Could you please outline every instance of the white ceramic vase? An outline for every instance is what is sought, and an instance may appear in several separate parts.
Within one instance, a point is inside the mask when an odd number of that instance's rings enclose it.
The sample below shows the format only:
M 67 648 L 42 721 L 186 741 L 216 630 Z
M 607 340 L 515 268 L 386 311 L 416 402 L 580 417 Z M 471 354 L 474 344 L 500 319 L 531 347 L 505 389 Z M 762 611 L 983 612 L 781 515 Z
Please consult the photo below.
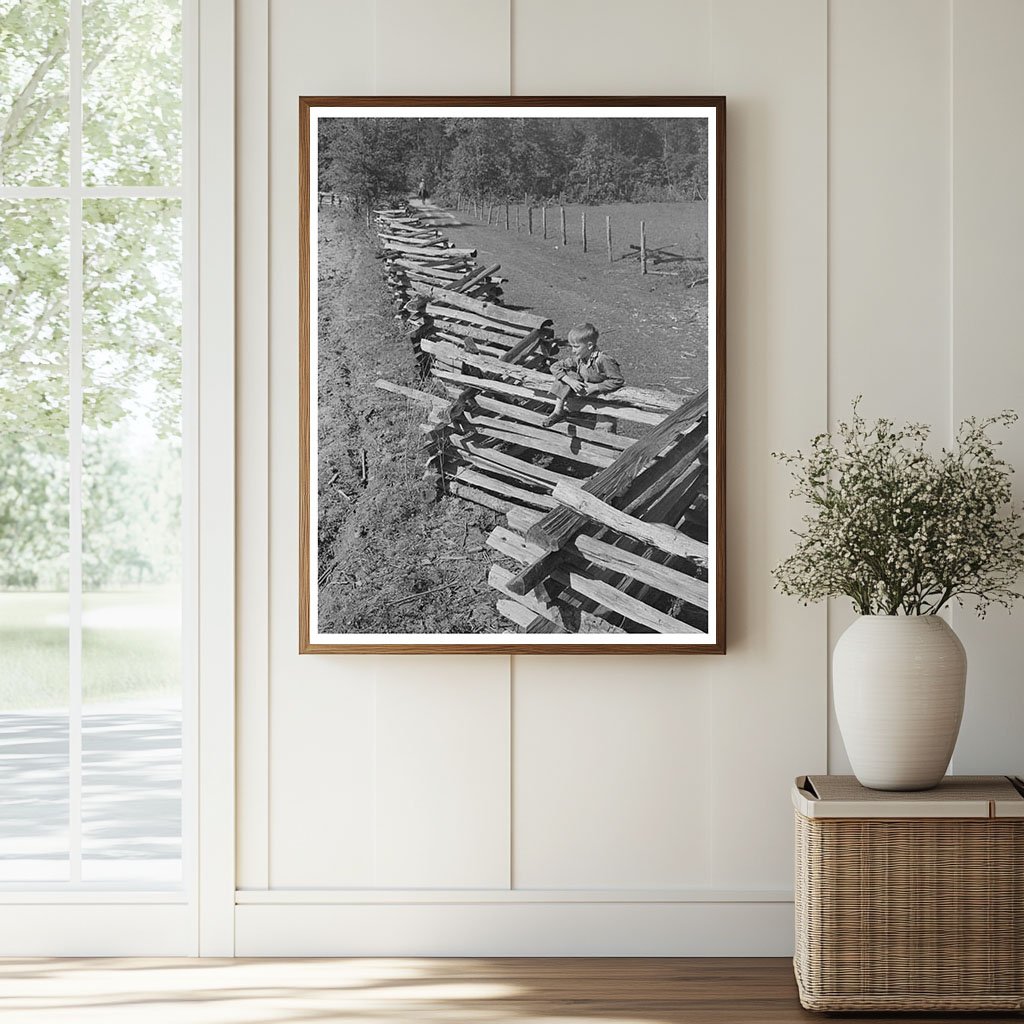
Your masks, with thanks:
M 963 713 L 967 665 L 964 647 L 948 624 L 936 615 L 898 616 L 860 616 L 840 638 L 833 653 L 833 692 L 836 714 L 853 770 L 862 786 L 882 790 L 921 790 L 935 787 L 943 778 L 953 753 Z

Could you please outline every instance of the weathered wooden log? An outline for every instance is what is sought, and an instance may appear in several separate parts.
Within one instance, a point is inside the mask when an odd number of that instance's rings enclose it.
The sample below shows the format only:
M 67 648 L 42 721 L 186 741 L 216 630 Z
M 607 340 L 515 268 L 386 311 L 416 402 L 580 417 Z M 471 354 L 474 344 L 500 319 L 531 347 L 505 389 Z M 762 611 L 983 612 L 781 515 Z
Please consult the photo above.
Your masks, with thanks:
M 642 582 L 672 596 L 704 609 L 708 608 L 709 588 L 707 582 L 688 575 L 678 570 L 590 536 L 580 533 L 572 543 L 572 547 L 591 562 L 600 567 Z
M 529 563 L 535 561 L 538 556 L 538 549 L 519 535 L 501 526 L 496 526 L 486 538 L 486 544 L 512 560 L 521 563 Z M 523 594 L 535 588 L 531 587 Z
M 514 470 L 532 482 L 543 483 L 552 487 L 561 482 L 570 483 L 580 482 L 576 478 L 542 467 L 493 448 L 475 444 L 459 434 L 449 438 L 452 446 L 483 461 Z
M 523 536 L 530 526 L 537 522 L 543 517 L 543 513 L 524 508 L 516 508 L 510 510 L 507 514 L 507 520 L 509 528 Z
M 681 477 L 670 484 L 654 503 L 644 509 L 637 511 L 638 517 L 651 522 L 659 522 L 677 526 L 680 520 L 697 498 L 707 487 L 707 466 L 700 462 L 696 462 Z
M 589 479 L 584 487 L 588 492 L 603 501 L 612 501 L 626 490 L 648 463 L 657 457 L 680 436 L 688 431 L 695 421 L 707 413 L 708 395 L 706 391 L 683 404 L 636 444 L 620 455 L 612 465 Z M 569 541 L 584 524 L 585 519 L 567 508 L 554 511 L 530 531 L 530 539 L 548 551 L 555 551 Z
M 504 355 L 501 361 L 506 362 L 521 362 L 539 346 L 545 335 L 545 330 L 541 328 L 536 328 L 528 334 L 520 341 L 514 344 Z
M 554 406 L 555 398 L 538 389 L 509 384 L 486 377 L 476 377 L 444 370 L 432 369 L 434 375 L 447 382 L 512 397 L 541 402 Z M 664 420 L 664 415 L 638 410 L 628 406 L 618 407 L 589 401 L 578 404 L 574 410 L 568 411 L 567 418 L 571 420 L 573 414 L 578 414 L 603 416 L 646 425 L 658 425 Z
M 707 449 L 706 427 L 702 418 L 693 429 L 682 436 L 677 444 L 660 456 L 641 472 L 623 493 L 617 505 L 630 514 L 645 518 L 647 513 L 668 488 L 681 479 L 692 480 L 695 473 L 699 478 L 705 474 L 698 461 Z
M 566 574 L 568 586 L 576 593 L 582 595 L 638 624 L 656 632 L 669 635 L 678 633 L 689 634 L 700 632 L 696 627 L 668 615 L 619 590 L 604 582 L 592 579 L 580 572 L 570 571 Z
M 452 480 L 449 484 L 449 490 L 452 495 L 467 500 L 501 514 L 507 512 L 511 506 L 509 502 L 494 495 Z
M 460 275 L 457 271 L 449 270 L 421 264 L 414 260 L 402 258 L 395 260 L 394 264 L 409 272 L 438 278 L 443 280 L 456 281 L 460 280 L 464 275 Z
M 496 357 L 500 357 L 506 350 L 469 338 L 464 338 L 436 327 L 432 333 L 432 337 L 437 340 L 442 340 L 463 347 L 468 353 L 482 353 Z
M 439 322 L 443 325 L 443 330 L 449 333 L 487 343 L 499 349 L 503 355 L 516 340 L 513 336 L 494 331 L 489 331 L 480 327 L 475 327 L 446 318 L 439 318 Z
M 597 405 L 605 415 L 611 415 L 610 410 L 615 407 L 630 406 L 643 411 L 672 412 L 684 404 L 681 396 L 669 395 L 637 388 L 622 388 L 606 395 L 590 396 L 569 406 L 570 410 L 589 404 Z M 498 377 L 514 379 L 522 384 L 548 391 L 557 383 L 551 374 L 504 362 L 485 356 L 477 356 L 464 360 L 467 364 Z M 427 306 L 427 313 L 431 312 L 433 306 Z M 661 422 L 660 417 L 654 422 Z
M 431 302 L 426 309 L 427 313 L 437 318 L 443 318 L 475 325 L 498 334 L 505 333 L 509 346 L 529 333 L 528 329 L 508 324 L 462 309 L 453 308 L 443 303 Z M 433 286 L 425 286 L 428 290 L 433 290 Z
M 534 621 L 536 615 L 517 601 L 506 598 L 498 599 L 495 606 L 497 611 L 515 624 L 525 629 Z
M 425 256 L 444 257 L 457 256 L 462 257 L 475 258 L 477 254 L 476 249 L 463 249 L 451 247 L 445 248 L 438 247 L 422 248 L 412 245 L 406 242 L 382 241 L 382 247 L 387 251 L 400 252 L 412 255 L 419 254 Z
M 491 461 L 473 452 L 467 451 L 453 443 L 449 444 L 455 459 L 459 464 L 475 468 L 491 476 L 498 477 L 528 488 L 540 488 L 548 496 L 553 489 L 555 484 L 541 480 L 537 476 L 509 465 Z M 491 452 L 496 449 L 486 449 Z
M 443 412 L 447 410 L 450 403 L 438 396 L 399 385 L 379 378 L 375 383 L 376 387 L 389 392 L 403 396 L 431 409 Z
M 561 626 L 539 615 L 534 618 L 532 622 L 525 627 L 524 632 L 528 634 L 561 633 L 576 632 L 576 630 L 571 629 Z
M 498 271 L 501 265 L 497 263 L 484 268 L 471 272 L 452 286 L 452 290 L 459 293 L 463 293 L 474 284 L 490 276 Z
M 519 429 L 507 429 L 503 421 L 492 417 L 480 416 L 469 416 L 465 419 L 476 428 L 477 432 L 485 436 L 556 456 L 591 467 L 605 468 L 614 462 L 615 453 L 580 440 L 572 439 L 567 436 L 522 424 L 508 424 Z
M 447 304 L 473 312 L 503 322 L 531 330 L 538 327 L 552 326 L 552 319 L 522 311 L 509 309 L 499 305 L 479 302 L 449 289 L 438 288 L 431 293 L 432 297 Z
M 695 540 L 664 524 L 645 522 L 619 510 L 577 486 L 563 482 L 556 486 L 553 493 L 555 500 L 578 515 L 583 516 L 635 539 L 651 544 L 666 552 L 681 557 L 706 562 L 708 557 L 707 545 Z
M 548 510 L 556 506 L 556 502 L 550 496 L 529 491 L 522 487 L 518 487 L 503 480 L 471 468 L 466 465 L 456 471 L 455 478 L 459 481 L 484 490 L 490 490 L 507 500 L 518 505 L 524 505 L 537 509 Z
M 428 238 L 412 234 L 396 234 L 379 232 L 378 237 L 384 240 L 414 247 L 413 251 L 425 248 L 446 248 L 448 243 L 435 233 L 432 237 Z
M 565 420 L 560 420 L 544 430 L 561 433 L 571 438 L 579 437 L 615 451 L 623 451 L 636 443 L 636 439 L 602 430 L 588 428 Z M 482 410 L 494 413 L 508 420 L 517 421 L 536 427 L 541 427 L 546 417 L 546 413 L 535 412 L 520 405 L 504 402 L 479 393 L 476 397 L 476 405 Z M 514 429 L 513 424 L 507 424 L 506 429 Z
M 500 593 L 524 606 L 534 613 L 560 626 L 564 626 L 564 617 L 557 604 L 549 599 L 542 593 L 536 590 L 526 595 L 513 595 L 507 589 L 507 582 L 514 576 L 511 571 L 500 565 L 492 565 L 489 571 L 487 579 L 489 585 Z

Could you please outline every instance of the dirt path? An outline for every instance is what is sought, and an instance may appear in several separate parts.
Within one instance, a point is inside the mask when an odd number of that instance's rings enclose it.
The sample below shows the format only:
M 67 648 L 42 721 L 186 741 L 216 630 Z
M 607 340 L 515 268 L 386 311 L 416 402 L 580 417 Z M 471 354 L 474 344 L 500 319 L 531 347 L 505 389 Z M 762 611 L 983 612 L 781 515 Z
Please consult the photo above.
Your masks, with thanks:
M 418 379 L 410 343 L 400 332 L 371 238 L 339 207 L 320 210 L 319 275 L 318 450 L 319 621 L 322 632 L 357 633 L 472 633 L 509 631 L 511 626 L 498 615 L 486 576 L 492 561 L 484 540 L 497 520 L 493 513 L 454 498 L 437 498 L 435 487 L 422 479 L 425 460 L 419 426 L 425 419 L 423 408 L 373 386 L 378 378 L 422 389 L 431 387 Z
M 557 228 L 557 210 L 549 225 L 549 239 L 541 239 L 535 216 L 535 235 L 528 234 L 526 228 L 505 230 L 502 210 L 501 226 L 481 224 L 464 210 L 458 217 L 452 214 L 437 217 L 437 223 L 457 246 L 477 248 L 480 264 L 501 263 L 501 275 L 508 278 L 504 298 L 506 304 L 527 307 L 554 319 L 556 336 L 563 339 L 571 325 L 590 319 L 601 331 L 601 346 L 620 361 L 629 384 L 677 391 L 701 389 L 707 381 L 707 286 L 686 287 L 686 276 L 640 275 L 637 260 L 607 260 L 603 216 L 595 217 L 594 235 L 586 255 L 581 250 L 578 223 L 567 247 L 562 247 Z

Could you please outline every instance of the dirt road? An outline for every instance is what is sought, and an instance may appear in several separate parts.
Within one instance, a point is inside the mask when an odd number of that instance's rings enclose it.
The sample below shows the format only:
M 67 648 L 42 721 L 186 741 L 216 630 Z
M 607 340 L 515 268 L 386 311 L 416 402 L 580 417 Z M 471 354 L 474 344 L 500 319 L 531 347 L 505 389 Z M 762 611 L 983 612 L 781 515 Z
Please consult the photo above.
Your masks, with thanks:
M 437 222 L 456 246 L 477 248 L 480 264 L 501 263 L 501 275 L 508 278 L 504 297 L 506 304 L 527 307 L 554 319 L 556 336 L 563 339 L 571 325 L 588 319 L 600 329 L 601 346 L 620 361 L 629 384 L 678 391 L 704 388 L 707 378 L 707 286 L 686 287 L 689 276 L 641 275 L 637 260 L 619 258 L 609 264 L 604 239 L 604 217 L 595 216 L 587 254 L 582 251 L 577 222 L 565 248 L 557 234 L 557 208 L 553 217 L 549 211 L 549 238 L 541 239 L 536 212 L 534 235 L 527 233 L 521 214 L 518 233 L 512 218 L 510 231 L 505 230 L 503 209 L 500 226 L 477 222 L 468 211 L 437 217 Z

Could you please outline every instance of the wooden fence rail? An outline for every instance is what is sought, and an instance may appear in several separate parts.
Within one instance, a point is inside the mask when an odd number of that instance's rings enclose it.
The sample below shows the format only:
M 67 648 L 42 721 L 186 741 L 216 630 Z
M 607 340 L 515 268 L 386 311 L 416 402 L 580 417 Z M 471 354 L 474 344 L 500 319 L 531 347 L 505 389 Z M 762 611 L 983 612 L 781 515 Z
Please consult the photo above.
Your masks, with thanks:
M 551 318 L 503 305 L 499 264 L 478 265 L 474 249 L 454 246 L 434 224 L 434 207 L 411 205 L 374 212 L 385 275 L 424 377 L 424 391 L 378 380 L 379 389 L 424 408 L 425 474 L 436 482 L 441 493 L 476 503 L 503 516 L 486 541 L 499 561 L 488 574 L 498 610 L 516 629 L 528 632 L 634 632 L 690 633 L 706 629 L 708 601 L 707 564 L 707 393 L 692 397 L 633 387 L 567 402 L 565 418 L 549 425 L 545 421 L 555 402 L 550 366 L 559 353 Z M 546 236 L 546 207 L 541 218 Z

